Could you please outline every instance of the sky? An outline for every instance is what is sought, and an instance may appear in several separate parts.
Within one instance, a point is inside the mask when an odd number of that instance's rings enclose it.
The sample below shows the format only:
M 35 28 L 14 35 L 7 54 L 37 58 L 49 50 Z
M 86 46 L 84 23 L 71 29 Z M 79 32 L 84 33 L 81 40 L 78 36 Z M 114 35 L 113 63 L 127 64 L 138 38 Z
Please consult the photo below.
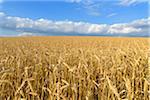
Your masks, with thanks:
M 149 31 L 150 19 L 149 15 L 150 11 L 149 6 L 149 0 L 0 0 L 0 36 L 39 36 L 68 35 L 74 35 L 91 36 L 93 35 L 104 36 L 149 36 Z

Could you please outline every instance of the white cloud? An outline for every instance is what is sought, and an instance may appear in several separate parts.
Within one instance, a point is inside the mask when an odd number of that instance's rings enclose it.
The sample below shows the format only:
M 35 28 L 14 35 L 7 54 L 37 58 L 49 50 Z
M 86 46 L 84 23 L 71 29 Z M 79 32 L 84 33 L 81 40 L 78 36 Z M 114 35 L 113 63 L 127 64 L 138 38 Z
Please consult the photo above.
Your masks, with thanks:
M 112 17 L 117 15 L 117 13 L 112 13 L 107 16 L 108 17 Z
M 88 15 L 96 16 L 100 16 L 100 11 L 99 10 L 101 9 L 99 9 L 101 2 L 102 1 L 96 0 L 65 0 L 65 2 L 74 3 L 79 3 L 77 4 L 81 7 L 78 8 L 83 10 L 83 8 Z
M 0 17 L 6 16 L 5 15 L 5 13 L 1 12 L 0 13 Z
M 139 3 L 146 2 L 148 2 L 148 0 L 120 0 L 119 5 L 126 6 L 135 5 Z
M 33 33 L 46 33 L 46 35 L 50 34 L 51 33 L 57 33 L 58 36 L 60 34 L 58 33 L 69 34 L 67 33 L 74 34 L 78 33 L 81 34 L 90 35 L 94 34 L 101 35 L 113 35 L 118 34 L 122 35 L 126 34 L 128 35 L 132 34 L 137 35 L 143 35 L 148 34 L 148 31 L 150 23 L 150 18 L 136 20 L 129 23 L 119 23 L 110 25 L 108 24 L 95 24 L 84 22 L 75 22 L 66 20 L 64 21 L 55 21 L 43 19 L 33 20 L 28 18 L 24 18 L 8 16 L 5 14 L 1 12 L 0 13 L 0 27 L 5 29 L 9 29 L 23 32 L 23 35 L 33 35 Z
M 134 34 L 142 32 L 142 29 L 140 28 L 136 28 L 132 26 L 124 24 L 113 24 L 115 25 L 111 25 L 107 33 L 115 34 L 116 33 L 128 34 L 129 33 L 136 33 Z
M 148 19 L 142 19 L 133 21 L 129 23 L 114 24 L 110 26 L 109 31 L 108 29 L 108 33 L 120 33 L 127 34 L 131 33 L 138 34 L 138 33 L 143 34 L 148 34 L 148 30 L 150 25 L 150 18 L 146 18 Z
M 79 3 L 83 0 L 65 0 L 65 2 L 75 3 Z
M 100 8 L 101 4 L 100 1 L 92 0 L 82 0 L 82 2 L 80 2 L 81 6 L 86 10 L 87 14 L 94 16 L 100 16 L 101 15 Z
M 34 36 L 34 34 L 29 32 L 24 32 L 20 34 L 17 35 L 20 36 L 24 36 L 22 37 L 26 36 L 24 37 L 33 36 Z

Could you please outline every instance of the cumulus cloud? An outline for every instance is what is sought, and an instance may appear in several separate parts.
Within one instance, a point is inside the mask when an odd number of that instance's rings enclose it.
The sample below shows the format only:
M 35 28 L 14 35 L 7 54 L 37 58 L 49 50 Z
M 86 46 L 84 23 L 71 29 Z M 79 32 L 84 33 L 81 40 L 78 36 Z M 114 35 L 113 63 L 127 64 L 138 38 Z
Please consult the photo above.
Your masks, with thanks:
M 17 35 L 20 36 L 24 36 L 22 37 L 26 36 L 24 37 L 33 36 L 34 36 L 34 33 L 27 32 L 23 32 L 23 33 Z
M 0 13 L 0 17 L 6 16 L 5 15 L 5 13 L 1 12 Z
M 6 29 L 14 30 L 23 32 L 22 36 L 23 35 L 33 35 L 33 33 L 45 33 L 48 35 L 52 33 L 57 33 L 57 35 L 62 34 L 69 34 L 67 33 L 74 35 L 77 33 L 79 34 L 90 35 L 96 34 L 97 35 L 115 35 L 117 34 L 122 35 L 126 34 L 127 35 L 133 34 L 138 36 L 139 35 L 148 35 L 148 31 L 150 23 L 150 18 L 141 19 L 133 21 L 129 23 L 119 23 L 110 25 L 108 24 L 95 24 L 84 22 L 75 22 L 66 20 L 64 21 L 56 21 L 44 19 L 40 19 L 34 20 L 28 18 L 24 18 L 8 16 L 2 12 L 0 14 L 0 27 Z
M 113 24 L 115 25 L 111 25 L 107 33 L 112 33 L 110 34 L 119 33 L 125 34 L 130 33 L 138 33 L 142 32 L 142 29 L 140 28 L 136 28 L 132 26 L 124 24 Z
M 150 25 L 150 18 L 146 18 L 148 19 L 142 19 L 133 21 L 129 23 L 114 24 L 110 26 L 109 31 L 108 29 L 108 33 L 122 33 L 126 34 L 131 33 L 138 34 L 139 33 L 144 34 L 148 34 L 148 30 Z

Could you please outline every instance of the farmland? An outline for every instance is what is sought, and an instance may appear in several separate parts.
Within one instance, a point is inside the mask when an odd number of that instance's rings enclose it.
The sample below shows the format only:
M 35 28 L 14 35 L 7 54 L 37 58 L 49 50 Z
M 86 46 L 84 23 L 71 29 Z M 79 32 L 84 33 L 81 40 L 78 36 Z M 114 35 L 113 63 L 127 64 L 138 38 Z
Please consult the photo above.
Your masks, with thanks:
M 18 100 L 22 99 L 27 100 L 88 100 L 134 100 L 150 100 L 150 64 L 149 58 L 150 54 L 149 43 L 149 38 L 140 38 L 100 37 L 67 37 L 22 37 L 0 38 L 0 100 Z

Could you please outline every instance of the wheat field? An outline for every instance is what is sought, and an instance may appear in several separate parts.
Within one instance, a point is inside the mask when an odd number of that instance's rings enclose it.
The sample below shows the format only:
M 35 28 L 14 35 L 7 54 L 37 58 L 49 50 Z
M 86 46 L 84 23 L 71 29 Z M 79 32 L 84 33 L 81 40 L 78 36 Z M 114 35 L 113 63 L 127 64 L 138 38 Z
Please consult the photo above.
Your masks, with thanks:
M 0 100 L 150 100 L 150 59 L 149 38 L 142 38 L 100 37 L 67 37 L 22 37 L 0 38 Z

